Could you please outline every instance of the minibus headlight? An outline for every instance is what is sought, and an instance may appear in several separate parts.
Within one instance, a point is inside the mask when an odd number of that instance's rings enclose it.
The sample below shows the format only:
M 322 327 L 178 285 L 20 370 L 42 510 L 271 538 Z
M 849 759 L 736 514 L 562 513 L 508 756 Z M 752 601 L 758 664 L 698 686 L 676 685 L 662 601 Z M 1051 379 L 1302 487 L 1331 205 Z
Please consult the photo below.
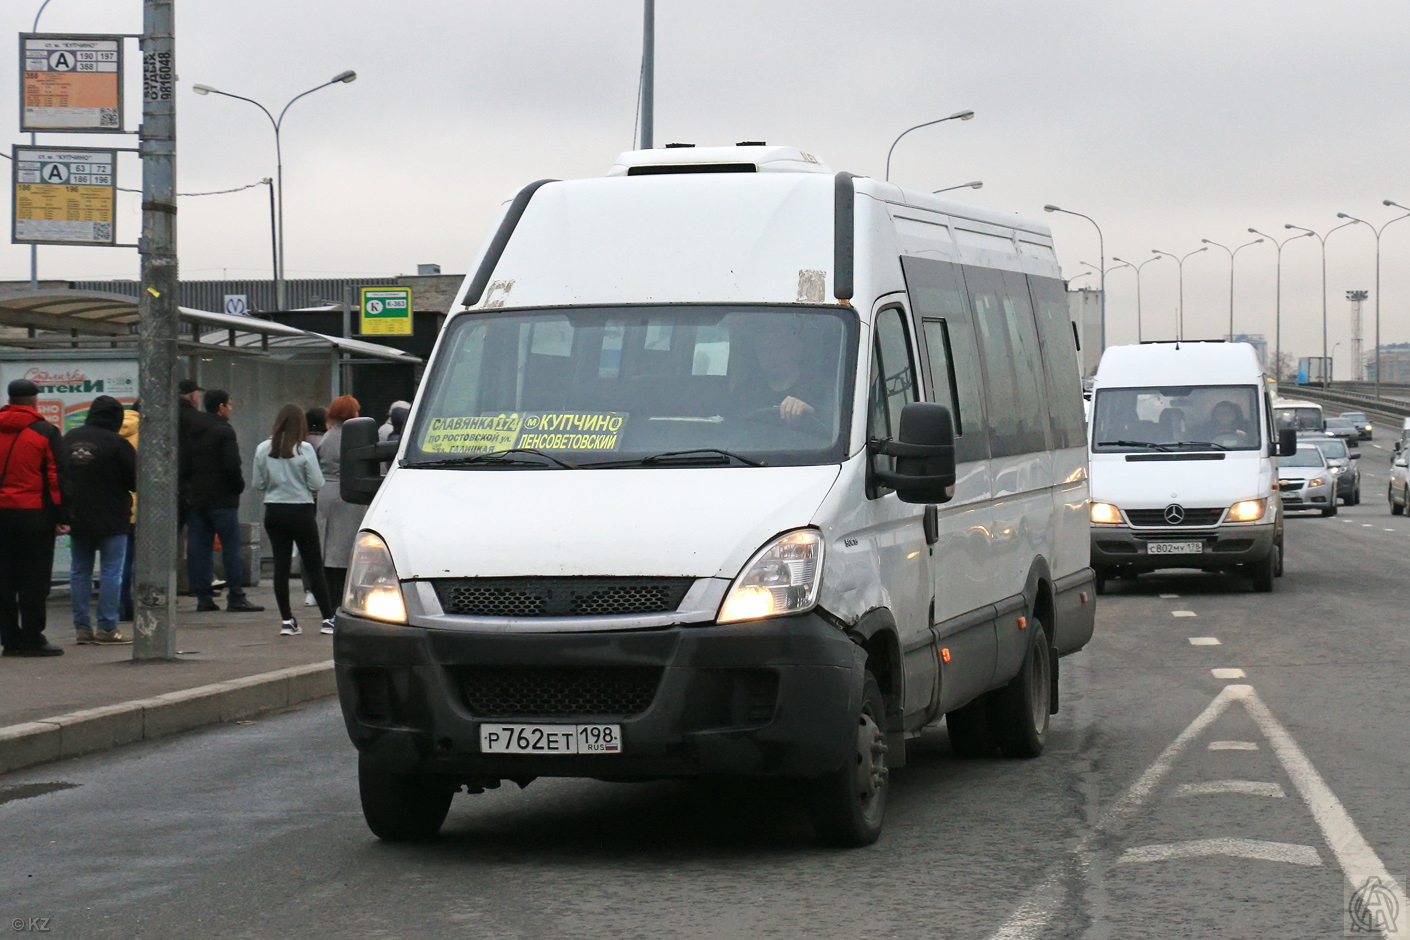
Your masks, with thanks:
M 747 564 L 728 592 L 717 617 L 717 622 L 723 624 L 805 612 L 816 606 L 823 553 L 823 536 L 815 529 L 800 529 L 780 535 L 763 547 Z
M 1120 510 L 1112 504 L 1103 502 L 1093 501 L 1090 505 L 1090 521 L 1095 524 L 1119 524 L 1123 522 Z
M 1231 507 L 1228 516 L 1228 522 L 1253 522 L 1262 518 L 1266 509 L 1266 499 L 1261 499 L 1239 501 Z
M 405 623 L 407 618 L 403 596 L 390 553 L 382 539 L 375 533 L 363 531 L 357 537 L 351 558 L 342 606 L 350 614 L 393 623 Z

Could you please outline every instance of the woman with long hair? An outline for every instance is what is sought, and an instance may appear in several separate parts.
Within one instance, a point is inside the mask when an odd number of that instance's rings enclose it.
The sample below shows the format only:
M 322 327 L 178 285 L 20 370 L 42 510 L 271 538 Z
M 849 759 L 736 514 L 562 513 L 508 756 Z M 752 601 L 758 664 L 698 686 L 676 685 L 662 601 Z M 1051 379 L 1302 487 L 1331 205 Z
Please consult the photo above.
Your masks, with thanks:
M 274 553 L 274 591 L 282 622 L 280 634 L 288 637 L 303 633 L 290 609 L 289 580 L 293 545 L 297 545 L 312 590 L 323 618 L 321 633 L 333 634 L 335 609 L 324 574 L 315 515 L 315 497 L 324 482 L 315 450 L 306 440 L 307 426 L 304 411 L 295 404 L 286 404 L 277 415 L 270 438 L 257 445 L 254 460 L 253 487 L 264 494 L 265 514 L 264 524 Z
M 336 604 L 342 598 L 353 545 L 367 507 L 343 501 L 340 493 L 342 425 L 345 421 L 359 416 L 360 406 L 358 400 L 350 395 L 343 395 L 335 399 L 326 409 L 327 430 L 318 448 L 319 460 L 325 483 L 317 495 L 317 516 L 320 541 L 324 551 L 325 575 Z

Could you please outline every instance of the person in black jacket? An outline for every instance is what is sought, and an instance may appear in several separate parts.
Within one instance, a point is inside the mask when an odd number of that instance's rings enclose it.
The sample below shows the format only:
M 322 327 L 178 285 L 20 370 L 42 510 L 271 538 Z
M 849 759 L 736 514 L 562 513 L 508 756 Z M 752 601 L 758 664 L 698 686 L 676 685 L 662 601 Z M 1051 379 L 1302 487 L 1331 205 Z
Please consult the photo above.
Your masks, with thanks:
M 212 389 L 205 392 L 203 402 L 206 414 L 199 422 L 193 420 L 183 471 L 186 495 L 189 506 L 187 514 L 189 579 L 191 590 L 198 597 L 197 611 L 218 611 L 212 587 L 214 538 L 219 535 L 229 596 L 226 610 L 234 612 L 256 612 L 265 609 L 249 602 L 244 592 L 238 512 L 239 498 L 245 485 L 236 433 L 229 421 L 233 403 L 227 391 Z
M 8 385 L 9 404 L 0 410 L 0 638 L 4 656 L 61 656 L 64 650 L 45 639 L 46 604 L 50 588 L 55 536 L 68 533 L 69 482 L 58 429 L 41 417 L 37 409 L 39 389 L 30 379 L 16 379 Z
M 123 419 L 123 407 L 117 399 L 102 394 L 91 403 L 85 424 L 68 432 L 63 439 L 63 451 L 68 463 L 72 489 L 70 549 L 71 554 L 70 587 L 74 623 L 78 644 L 127 644 L 133 641 L 118 630 L 119 604 L 131 514 L 131 494 L 136 486 L 136 455 L 133 446 L 119 434 Z M 90 606 L 95 556 L 101 557 L 96 631 L 93 627 Z

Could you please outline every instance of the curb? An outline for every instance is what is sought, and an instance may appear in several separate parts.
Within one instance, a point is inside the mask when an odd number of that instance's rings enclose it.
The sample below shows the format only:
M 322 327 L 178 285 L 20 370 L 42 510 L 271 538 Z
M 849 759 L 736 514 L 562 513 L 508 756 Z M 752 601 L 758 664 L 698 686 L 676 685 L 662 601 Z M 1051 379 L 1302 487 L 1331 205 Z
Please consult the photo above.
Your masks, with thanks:
M 0 728 L 0 774 L 55 760 L 79 756 L 264 713 L 336 694 L 332 660 L 221 682 L 113 705 L 99 707 Z

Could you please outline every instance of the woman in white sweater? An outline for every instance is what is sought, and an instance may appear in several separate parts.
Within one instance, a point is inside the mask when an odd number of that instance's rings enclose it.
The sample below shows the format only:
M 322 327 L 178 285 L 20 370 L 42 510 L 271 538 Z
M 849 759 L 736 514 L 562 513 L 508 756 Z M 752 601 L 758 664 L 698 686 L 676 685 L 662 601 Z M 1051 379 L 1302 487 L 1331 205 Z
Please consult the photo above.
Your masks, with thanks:
M 286 636 L 299 635 L 302 631 L 292 613 L 289 597 L 289 579 L 293 546 L 297 544 L 303 567 L 323 618 L 321 633 L 333 634 L 335 606 L 331 599 L 324 574 L 315 516 L 315 496 L 325 482 L 314 447 L 306 441 L 307 427 L 304 411 L 294 404 L 286 404 L 278 413 L 271 436 L 256 447 L 253 471 L 253 487 L 264 494 L 265 514 L 264 524 L 272 545 L 274 558 L 274 592 L 282 620 L 280 634 Z

